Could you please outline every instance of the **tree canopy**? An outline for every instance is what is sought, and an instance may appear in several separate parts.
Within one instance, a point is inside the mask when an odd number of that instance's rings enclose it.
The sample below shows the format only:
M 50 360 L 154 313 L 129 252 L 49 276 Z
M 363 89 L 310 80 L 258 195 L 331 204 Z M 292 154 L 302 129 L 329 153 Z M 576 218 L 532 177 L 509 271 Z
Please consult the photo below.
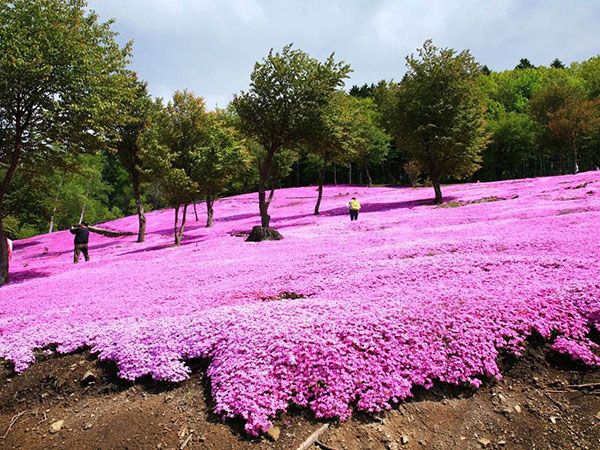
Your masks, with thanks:
M 311 140 L 315 125 L 319 122 L 323 110 L 327 105 L 331 95 L 343 82 L 350 72 L 350 67 L 342 62 L 336 62 L 333 54 L 322 63 L 299 49 L 294 49 L 291 44 L 284 47 L 281 52 L 270 51 L 266 58 L 261 62 L 257 62 L 251 75 L 251 83 L 249 91 L 235 95 L 232 104 L 239 118 L 241 130 L 254 139 L 265 149 L 265 156 L 258 161 L 259 173 L 259 206 L 262 227 L 268 228 L 270 221 L 265 190 L 272 175 L 273 157 L 284 148 L 292 149 Z
M 467 50 L 458 53 L 452 49 L 435 47 L 431 41 L 426 41 L 416 55 L 407 56 L 408 70 L 399 88 L 397 102 L 397 136 L 401 147 L 410 155 L 410 159 L 418 161 L 422 169 L 430 178 L 434 186 L 436 203 L 442 201 L 440 182 L 449 177 L 462 178 L 472 174 L 479 168 L 480 154 L 486 144 L 484 112 L 481 94 L 476 85 L 476 81 L 480 75 L 480 68 Z
M 4 199 L 17 169 L 24 165 L 57 165 L 67 153 L 93 150 L 102 146 L 117 110 L 117 101 L 124 93 L 125 68 L 130 56 L 130 46 L 120 47 L 115 40 L 115 34 L 111 29 L 111 23 L 100 23 L 96 15 L 87 11 L 87 3 L 82 0 L 15 0 L 0 3 L 0 121 L 0 160 L 2 167 L 0 174 L 0 218 L 5 216 Z M 0 219 L 0 285 L 7 281 L 8 269 L 6 240 Z

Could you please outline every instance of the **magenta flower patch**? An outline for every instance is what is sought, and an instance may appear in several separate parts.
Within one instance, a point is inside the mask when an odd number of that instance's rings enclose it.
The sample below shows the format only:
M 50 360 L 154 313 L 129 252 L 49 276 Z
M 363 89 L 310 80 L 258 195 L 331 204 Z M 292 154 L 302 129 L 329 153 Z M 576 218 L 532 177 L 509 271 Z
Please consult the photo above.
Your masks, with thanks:
M 414 386 L 430 387 L 435 381 L 479 386 L 483 377 L 501 377 L 496 361 L 500 351 L 522 353 L 525 339 L 535 331 L 550 339 L 552 348 L 590 365 L 600 365 L 599 348 L 587 338 L 592 328 L 600 325 L 600 171 L 570 176 L 448 186 L 443 191 L 452 208 L 431 204 L 432 189 L 326 186 L 321 216 L 312 216 L 316 188 L 296 188 L 277 191 L 272 208 L 272 225 L 285 236 L 281 242 L 246 243 L 239 235 L 259 222 L 255 194 L 226 198 L 215 204 L 215 228 L 207 230 L 191 216 L 181 248 L 171 248 L 172 209 L 148 213 L 148 236 L 145 244 L 134 244 L 135 238 L 90 237 L 91 262 L 72 265 L 72 236 L 64 231 L 16 242 L 11 270 L 12 283 L 0 289 L 0 356 L 13 362 L 19 372 L 34 362 L 33 350 L 55 344 L 61 353 L 89 346 L 100 358 L 115 361 L 123 378 L 132 379 L 148 374 L 159 380 L 181 381 L 190 375 L 185 359 L 206 357 L 217 411 L 224 417 L 242 417 L 250 434 L 267 430 L 273 417 L 293 404 L 310 408 L 317 417 L 347 419 L 354 409 L 377 412 L 410 395 Z M 105 223 L 106 228 L 136 231 L 136 216 Z M 363 206 L 358 221 L 350 222 L 345 205 L 355 195 Z

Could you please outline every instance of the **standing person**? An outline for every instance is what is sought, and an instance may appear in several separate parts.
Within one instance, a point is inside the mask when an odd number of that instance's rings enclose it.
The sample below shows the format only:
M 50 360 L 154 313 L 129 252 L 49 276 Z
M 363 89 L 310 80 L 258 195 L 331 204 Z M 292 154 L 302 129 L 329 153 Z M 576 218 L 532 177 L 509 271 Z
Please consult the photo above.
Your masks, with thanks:
M 88 247 L 89 235 L 89 231 L 85 222 L 83 222 L 76 226 L 71 226 L 70 232 L 75 235 L 74 244 L 74 262 L 76 265 L 79 261 L 79 257 L 80 253 L 83 253 L 86 262 L 89 261 Z
M 351 221 L 359 219 L 358 218 L 358 214 L 361 208 L 360 202 L 354 197 L 349 201 L 347 206 L 349 211 Z

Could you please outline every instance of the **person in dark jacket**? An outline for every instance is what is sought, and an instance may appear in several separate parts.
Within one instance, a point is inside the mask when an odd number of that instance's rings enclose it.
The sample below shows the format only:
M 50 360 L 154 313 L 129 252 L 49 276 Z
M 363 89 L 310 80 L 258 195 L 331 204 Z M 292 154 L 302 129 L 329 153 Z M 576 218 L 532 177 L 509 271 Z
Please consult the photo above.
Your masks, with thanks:
M 84 222 L 76 226 L 71 226 L 70 232 L 75 235 L 74 244 L 74 263 L 77 264 L 79 260 L 80 253 L 83 253 L 86 262 L 89 261 L 88 247 L 89 235 L 89 231 L 87 228 L 87 224 Z

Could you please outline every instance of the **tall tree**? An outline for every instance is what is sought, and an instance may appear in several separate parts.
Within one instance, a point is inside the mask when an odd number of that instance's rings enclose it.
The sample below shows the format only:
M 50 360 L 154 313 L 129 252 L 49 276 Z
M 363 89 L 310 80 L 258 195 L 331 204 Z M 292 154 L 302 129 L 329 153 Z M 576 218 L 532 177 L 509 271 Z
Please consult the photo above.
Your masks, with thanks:
M 556 58 L 555 58 L 550 65 L 550 67 L 558 69 L 564 69 L 565 67 L 565 66 L 560 59 Z
M 350 67 L 342 62 L 335 62 L 333 54 L 324 62 L 320 62 L 302 51 L 293 49 L 291 45 L 286 45 L 281 52 L 270 52 L 262 62 L 257 62 L 251 75 L 251 84 L 248 92 L 242 92 L 234 97 L 233 106 L 239 117 L 242 131 L 262 145 L 265 151 L 265 156 L 258 161 L 259 171 L 258 197 L 262 228 L 268 228 L 270 224 L 266 194 L 266 189 L 271 179 L 274 156 L 284 148 L 292 149 L 308 139 L 313 131 L 313 126 L 319 119 L 322 110 L 326 107 L 330 96 L 336 88 L 342 86 L 350 71 Z
M 390 136 L 386 133 L 381 125 L 380 113 L 376 110 L 374 102 L 370 99 L 366 99 L 358 100 L 355 105 L 357 112 L 357 129 L 359 137 L 357 141 L 356 153 L 354 160 L 360 169 L 365 171 L 367 178 L 369 188 L 372 184 L 371 168 L 381 166 L 387 158 L 390 146 Z
M 515 69 L 521 70 L 528 69 L 533 69 L 536 67 L 526 58 L 521 58 L 519 62 L 520 63 L 515 66 Z
M 140 155 L 141 151 L 139 139 L 145 128 L 149 125 L 149 121 L 156 105 L 148 94 L 146 83 L 138 81 L 136 75 L 131 75 L 130 82 L 133 95 L 124 98 L 121 106 L 123 111 L 123 122 L 117 125 L 117 140 L 115 144 L 115 148 L 124 167 L 131 178 L 132 188 L 139 224 L 137 242 L 141 243 L 145 241 L 146 220 L 141 190 L 141 186 L 144 181 L 144 173 L 141 169 L 141 162 Z
M 199 194 L 200 188 L 197 179 L 199 175 L 198 167 L 200 163 L 201 155 L 199 150 L 205 143 L 205 136 L 207 121 L 204 100 L 188 91 L 177 91 L 165 107 L 161 107 L 150 125 L 146 127 L 139 140 L 142 151 L 140 155 L 145 176 L 157 180 L 168 204 L 174 208 L 175 212 L 174 235 L 175 245 L 179 246 L 182 240 L 187 216 L 188 206 L 193 203 Z M 179 211 L 182 210 L 181 223 L 179 219 Z
M 324 110 L 313 139 L 308 147 L 311 156 L 318 169 L 318 195 L 313 214 L 318 215 L 322 199 L 325 171 L 330 164 L 340 164 L 349 163 L 355 155 L 360 144 L 358 141 L 363 137 L 359 135 L 359 112 L 355 105 L 357 99 L 343 92 L 339 91 L 332 95 L 328 105 Z
M 418 52 L 417 56 L 411 55 L 407 57 L 408 70 L 400 86 L 398 94 L 398 111 L 397 134 L 401 146 L 405 148 L 411 158 L 419 163 L 424 173 L 429 176 L 434 187 L 436 203 L 442 202 L 441 181 L 447 177 L 461 178 L 472 174 L 479 166 L 480 154 L 486 143 L 484 112 L 481 95 L 476 85 L 476 80 L 481 75 L 479 66 L 467 50 L 458 53 L 454 50 L 448 48 L 438 49 L 429 39 Z
M 14 0 L 0 2 L 0 121 L 0 218 L 5 217 L 4 198 L 17 169 L 22 165 L 39 164 L 49 166 L 60 160 L 66 152 L 76 152 L 98 148 L 103 144 L 103 139 L 111 118 L 115 116 L 117 98 L 122 94 L 123 76 L 130 52 L 130 45 L 120 48 L 110 27 L 111 23 L 99 23 L 97 15 L 88 11 L 85 0 Z M 8 281 L 8 259 L 5 233 L 0 219 L 0 285 Z
M 241 137 L 236 129 L 226 123 L 218 112 L 207 113 L 202 139 L 195 151 L 196 162 L 193 166 L 192 179 L 198 184 L 200 192 L 206 201 L 207 213 L 206 227 L 213 227 L 214 202 L 223 192 L 228 185 L 236 176 L 244 171 L 250 163 L 250 155 Z
M 592 100 L 583 98 L 576 98 L 572 97 L 556 111 L 548 113 L 549 118 L 548 127 L 550 131 L 571 153 L 574 173 L 579 172 L 579 150 L 585 137 L 590 135 L 600 127 L 600 99 L 596 99 Z
M 562 138 L 550 128 L 550 123 L 553 118 L 557 118 L 564 115 L 577 103 L 585 99 L 584 95 L 580 87 L 567 79 L 558 79 L 546 84 L 533 95 L 529 103 L 529 108 L 531 116 L 535 119 L 539 126 L 539 140 L 541 145 L 549 149 L 550 154 L 553 163 L 558 169 L 555 173 L 563 174 L 567 172 L 570 160 L 574 169 L 575 161 L 571 160 L 572 151 L 565 152 L 565 140 Z M 559 134 L 564 136 L 564 130 Z

